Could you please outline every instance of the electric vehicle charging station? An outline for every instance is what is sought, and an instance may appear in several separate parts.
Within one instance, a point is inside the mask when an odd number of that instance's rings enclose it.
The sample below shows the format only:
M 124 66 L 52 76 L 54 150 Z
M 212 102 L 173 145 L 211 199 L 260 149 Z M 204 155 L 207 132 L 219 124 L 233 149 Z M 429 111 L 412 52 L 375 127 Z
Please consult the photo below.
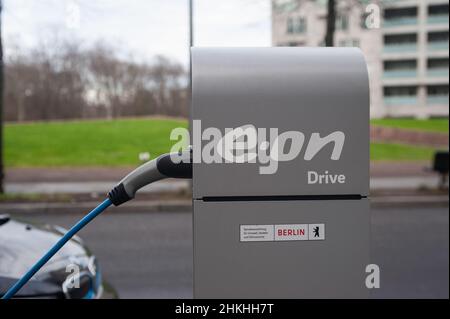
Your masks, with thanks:
M 196 49 L 192 51 L 192 88 L 193 148 L 185 151 L 162 155 L 130 172 L 108 193 L 108 197 L 73 226 L 3 295 L 1 299 L 10 299 L 79 231 L 111 205 L 118 206 L 132 199 L 141 187 L 168 177 L 193 179 L 194 298 L 360 298 L 369 297 L 365 283 L 365 270 L 370 258 L 369 171 L 369 92 L 368 77 L 364 58 L 358 49 L 344 48 L 258 48 Z M 212 161 L 203 155 L 216 150 Z
M 193 141 L 193 225 L 194 247 L 194 298 L 368 298 L 365 268 L 370 262 L 369 167 L 369 89 L 367 69 L 362 53 L 356 48 L 192 48 L 192 119 L 201 122 L 201 132 L 210 126 L 226 133 L 227 128 L 252 127 L 258 128 L 258 142 L 255 149 L 256 157 L 252 163 L 207 163 L 194 160 L 209 142 L 194 132 Z M 282 153 L 295 158 L 281 158 L 273 162 L 263 159 L 274 145 Z M 270 127 L 277 129 L 271 137 Z

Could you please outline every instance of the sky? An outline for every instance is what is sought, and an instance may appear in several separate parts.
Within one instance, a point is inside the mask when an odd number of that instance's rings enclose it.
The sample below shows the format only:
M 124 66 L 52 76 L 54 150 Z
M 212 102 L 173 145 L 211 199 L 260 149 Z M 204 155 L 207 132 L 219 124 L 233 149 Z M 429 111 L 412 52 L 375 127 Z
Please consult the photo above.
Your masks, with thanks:
M 125 53 L 131 53 L 135 59 L 150 61 L 156 54 L 162 54 L 186 65 L 188 61 L 188 0 L 4 0 L 3 22 L 3 31 L 5 51 L 7 56 L 13 47 L 28 48 L 35 46 L 42 41 L 56 35 L 61 38 L 78 39 L 88 44 L 101 40 L 113 44 Z M 270 6 L 270 0 L 194 0 L 194 46 L 271 46 Z

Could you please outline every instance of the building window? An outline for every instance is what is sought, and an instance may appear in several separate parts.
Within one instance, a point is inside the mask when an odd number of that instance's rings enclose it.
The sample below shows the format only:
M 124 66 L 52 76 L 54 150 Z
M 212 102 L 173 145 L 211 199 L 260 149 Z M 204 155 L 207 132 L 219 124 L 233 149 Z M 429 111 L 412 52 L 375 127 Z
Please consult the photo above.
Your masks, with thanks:
M 290 34 L 294 33 L 294 21 L 292 17 L 289 17 L 287 20 L 287 33 Z
M 395 87 L 384 87 L 384 104 L 389 106 L 404 105 L 417 105 L 417 86 L 397 86 Z
M 413 33 L 409 34 L 402 34 L 384 35 L 384 52 L 407 52 L 416 51 L 417 47 L 417 34 Z
M 444 105 L 448 105 L 449 101 L 449 89 L 448 85 L 435 85 L 431 86 L 427 86 L 427 104 L 432 105 L 437 105 L 435 104 Z
M 413 33 L 409 34 L 403 34 L 387 35 L 384 37 L 384 41 L 385 45 L 395 45 L 417 43 L 417 34 Z
M 448 77 L 449 75 L 449 59 L 447 58 L 431 58 L 427 60 L 427 75 L 430 76 L 436 77 L 437 76 L 441 76 Z
M 347 15 L 339 14 L 338 13 L 336 20 L 336 29 L 339 30 L 347 30 L 349 24 L 348 17 Z
M 394 60 L 392 61 L 384 61 L 383 65 L 384 69 L 383 78 L 395 78 L 416 77 L 417 75 L 417 60 L 402 60 L 398 61 Z
M 440 31 L 436 32 L 429 32 L 428 35 L 428 49 L 433 51 L 438 50 L 448 50 L 449 46 L 449 32 L 447 31 Z
M 384 27 L 393 27 L 407 25 L 413 25 L 417 24 L 417 7 L 410 7 L 408 8 L 400 8 L 386 9 L 384 12 Z
M 360 43 L 361 42 L 357 39 L 345 39 L 343 40 L 339 40 L 338 45 L 340 47 L 359 47 Z
M 394 87 L 396 86 L 392 87 L 385 87 L 384 90 L 384 95 L 387 96 L 416 96 L 417 92 L 417 87 L 413 86 L 402 86 Z
M 441 31 L 437 32 L 432 32 L 428 33 L 428 42 L 448 42 L 449 38 L 449 32 L 447 31 Z
M 287 21 L 287 33 L 290 34 L 300 34 L 306 32 L 307 28 L 307 22 L 306 18 L 302 17 L 298 17 L 294 18 L 293 17 L 289 17 Z
M 304 43 L 302 42 L 288 42 L 286 46 L 294 47 L 303 46 L 304 46 Z
M 297 33 L 302 33 L 306 32 L 307 28 L 307 25 L 306 18 L 302 17 L 300 17 L 297 19 L 296 32 Z
M 438 23 L 448 24 L 449 20 L 449 5 L 447 4 L 440 4 L 436 5 L 430 5 L 428 8 L 428 17 L 427 22 L 430 24 L 440 24 Z
M 272 4 L 273 11 L 277 13 L 277 14 L 281 14 L 295 11 L 298 8 L 299 4 L 297 1 L 293 0 L 287 0 L 289 1 L 284 0 L 282 1 L 273 1 Z

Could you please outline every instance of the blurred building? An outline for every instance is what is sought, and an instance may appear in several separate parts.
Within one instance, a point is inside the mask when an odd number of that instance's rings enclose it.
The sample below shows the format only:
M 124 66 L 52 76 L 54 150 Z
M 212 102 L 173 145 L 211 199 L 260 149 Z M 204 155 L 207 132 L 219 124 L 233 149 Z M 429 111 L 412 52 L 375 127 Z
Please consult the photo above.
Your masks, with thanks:
M 335 39 L 335 46 L 359 46 L 364 53 L 367 61 L 370 79 L 371 93 L 371 117 L 412 117 L 421 118 L 449 116 L 449 2 L 445 0 L 395 0 L 377 1 L 337 0 L 337 11 Z M 276 46 L 324 46 L 327 13 L 326 0 L 272 0 L 272 43 Z M 372 9 L 379 9 L 380 22 L 378 26 L 368 22 L 366 9 L 369 4 Z

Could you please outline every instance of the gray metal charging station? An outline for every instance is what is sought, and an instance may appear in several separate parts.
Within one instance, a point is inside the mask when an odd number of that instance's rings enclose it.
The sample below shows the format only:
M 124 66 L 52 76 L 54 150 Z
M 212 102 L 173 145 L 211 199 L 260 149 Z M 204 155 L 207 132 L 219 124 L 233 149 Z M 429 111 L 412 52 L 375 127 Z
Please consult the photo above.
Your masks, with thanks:
M 279 162 L 275 174 L 260 174 L 260 163 L 193 163 L 194 298 L 368 298 L 368 290 L 365 285 L 366 267 L 370 262 L 369 167 L 369 88 L 366 64 L 360 50 L 353 48 L 193 48 L 192 53 L 192 119 L 201 121 L 202 128 L 215 127 L 223 131 L 250 124 L 258 128 L 278 128 L 278 134 L 288 131 L 300 131 L 305 137 L 299 156 L 292 160 Z M 308 146 L 313 152 L 316 141 L 334 132 L 341 132 L 346 136 L 339 158 L 333 157 L 335 142 L 326 143 L 311 159 L 306 156 Z M 329 183 L 313 183 L 316 175 L 308 182 L 308 172 L 334 176 Z M 194 135 L 194 152 L 206 145 L 207 141 L 201 141 L 201 146 L 196 144 Z M 345 175 L 338 183 L 338 175 Z

